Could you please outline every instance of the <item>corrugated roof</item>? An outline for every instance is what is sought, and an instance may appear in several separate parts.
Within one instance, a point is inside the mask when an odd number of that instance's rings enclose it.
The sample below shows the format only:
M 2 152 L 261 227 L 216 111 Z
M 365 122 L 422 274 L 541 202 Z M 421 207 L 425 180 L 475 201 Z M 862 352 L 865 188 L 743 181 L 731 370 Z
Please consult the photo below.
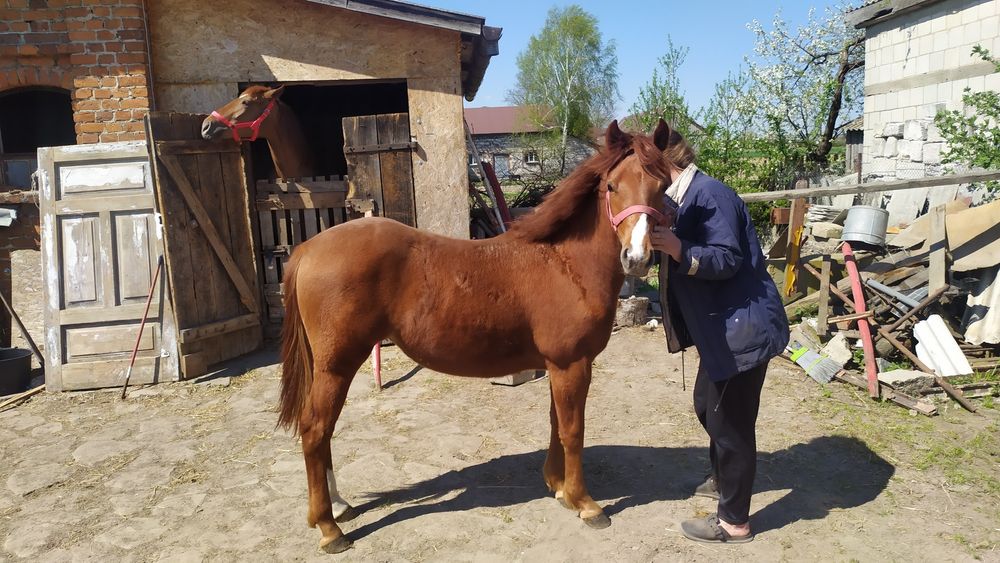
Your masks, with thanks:
M 528 109 L 522 106 L 502 106 L 498 107 L 465 108 L 465 117 L 472 133 L 476 135 L 493 134 L 503 134 L 533 132 L 545 130 L 530 119 Z
M 870 26 L 925 7 L 944 0 L 869 0 L 860 6 L 848 11 L 846 17 L 847 22 L 857 28 L 866 28 Z

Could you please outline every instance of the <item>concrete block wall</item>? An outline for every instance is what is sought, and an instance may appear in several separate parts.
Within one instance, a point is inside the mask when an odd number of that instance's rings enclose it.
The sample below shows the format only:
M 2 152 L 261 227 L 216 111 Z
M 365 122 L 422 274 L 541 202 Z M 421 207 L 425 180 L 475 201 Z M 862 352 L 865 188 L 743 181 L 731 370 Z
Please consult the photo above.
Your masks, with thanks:
M 145 16 L 142 0 L 0 0 L 0 91 L 25 87 L 49 86 L 69 90 L 73 100 L 74 120 L 78 143 L 90 143 L 144 139 L 142 119 L 150 107 L 149 66 Z
M 1000 76 L 991 65 L 972 55 L 972 46 L 981 45 L 996 55 L 1000 53 L 1000 0 L 945 0 L 866 28 L 865 100 L 864 105 L 865 139 L 862 168 L 863 176 L 869 180 L 914 178 L 942 174 L 941 155 L 946 149 L 933 121 L 937 111 L 961 109 L 965 87 L 979 92 L 985 89 L 1000 91 Z

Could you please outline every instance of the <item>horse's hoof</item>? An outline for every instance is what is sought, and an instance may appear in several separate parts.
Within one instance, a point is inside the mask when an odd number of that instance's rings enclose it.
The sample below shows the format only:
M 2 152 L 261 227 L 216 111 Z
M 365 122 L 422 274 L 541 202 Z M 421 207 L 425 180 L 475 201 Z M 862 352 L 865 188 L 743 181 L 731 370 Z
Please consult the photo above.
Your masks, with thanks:
M 345 536 L 341 536 L 324 544 L 321 539 L 320 549 L 329 554 L 334 554 L 343 552 L 349 549 L 353 546 L 353 542 Z
M 334 519 L 338 524 L 341 523 L 348 522 L 356 518 L 360 513 L 356 508 L 352 506 L 348 506 L 346 510 L 339 516 Z
M 610 518 L 602 512 L 594 516 L 588 517 L 582 517 L 585 524 L 592 529 L 603 529 L 608 528 L 611 524 Z

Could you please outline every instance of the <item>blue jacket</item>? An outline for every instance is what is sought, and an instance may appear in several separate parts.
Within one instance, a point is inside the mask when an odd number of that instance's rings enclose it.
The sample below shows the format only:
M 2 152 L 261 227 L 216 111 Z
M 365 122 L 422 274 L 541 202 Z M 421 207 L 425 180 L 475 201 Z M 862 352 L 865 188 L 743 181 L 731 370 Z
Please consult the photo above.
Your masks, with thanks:
M 674 230 L 682 245 L 680 263 L 665 258 L 669 269 L 665 323 L 669 331 L 672 321 L 682 348 L 695 344 L 699 352 L 702 367 L 713 381 L 723 381 L 759 365 L 782 352 L 789 341 L 788 321 L 777 289 L 766 269 L 766 263 L 746 205 L 730 187 L 699 171 L 692 180 L 676 218 Z

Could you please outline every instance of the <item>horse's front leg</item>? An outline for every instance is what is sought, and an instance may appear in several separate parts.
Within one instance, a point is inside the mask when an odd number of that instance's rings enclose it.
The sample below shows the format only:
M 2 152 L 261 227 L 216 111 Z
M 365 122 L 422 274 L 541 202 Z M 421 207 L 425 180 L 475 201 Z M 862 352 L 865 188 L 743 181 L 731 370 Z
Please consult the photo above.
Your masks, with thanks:
M 610 521 L 601 508 L 591 497 L 586 488 L 582 465 L 582 454 L 585 424 L 585 405 L 591 379 L 591 359 L 584 358 L 561 369 L 553 365 L 549 365 L 552 400 L 558 424 L 558 437 L 562 446 L 564 461 L 564 476 L 561 502 L 569 508 L 576 510 L 587 525 L 596 528 L 604 528 L 610 525 Z

